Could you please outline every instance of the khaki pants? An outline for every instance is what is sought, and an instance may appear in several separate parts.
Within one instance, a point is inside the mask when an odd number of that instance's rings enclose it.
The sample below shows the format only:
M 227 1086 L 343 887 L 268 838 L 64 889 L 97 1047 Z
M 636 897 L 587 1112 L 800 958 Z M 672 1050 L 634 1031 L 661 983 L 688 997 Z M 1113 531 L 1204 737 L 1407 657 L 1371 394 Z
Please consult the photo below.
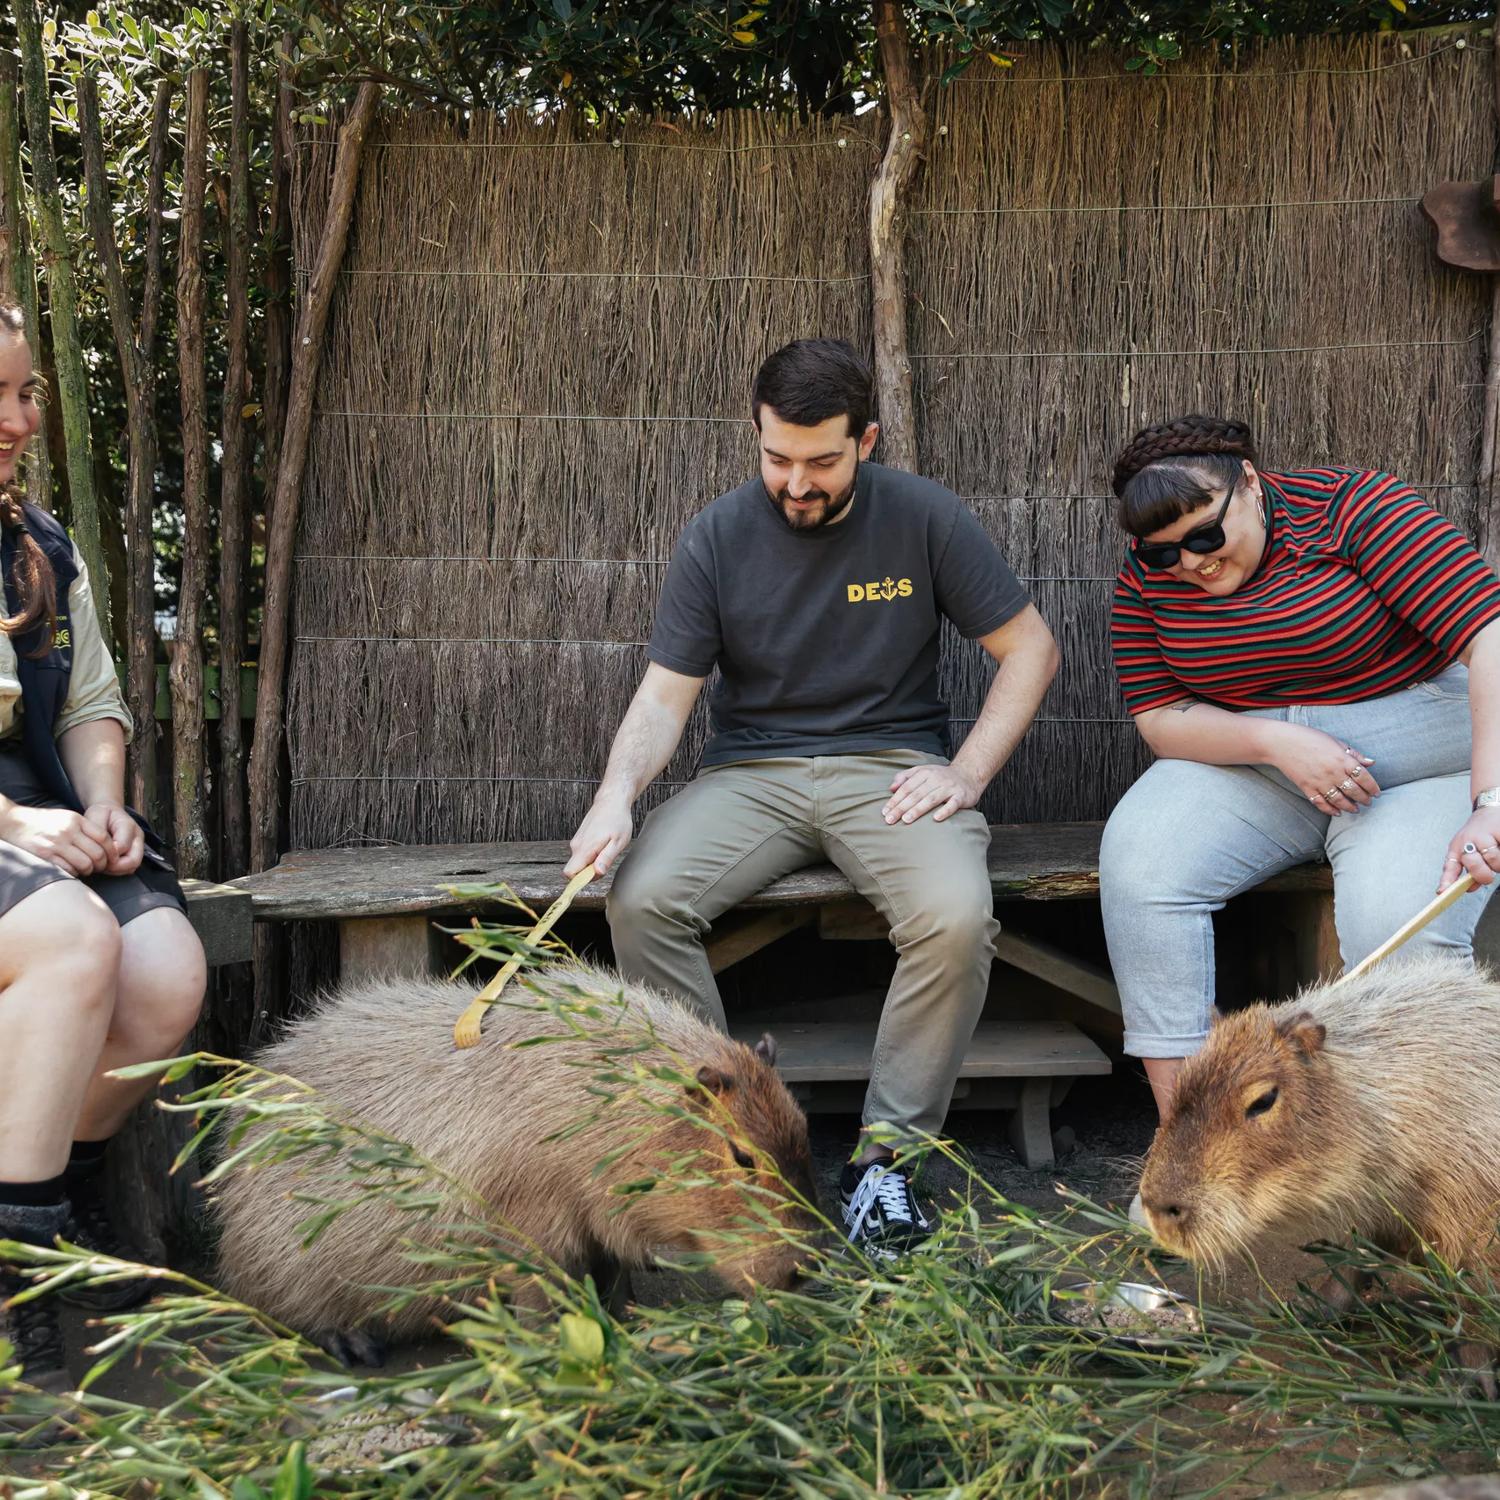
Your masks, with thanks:
M 617 964 L 626 976 L 682 996 L 718 1027 L 725 1027 L 724 1010 L 702 941 L 714 919 L 779 876 L 824 858 L 831 860 L 888 921 L 899 960 L 878 1029 L 863 1117 L 865 1125 L 887 1124 L 903 1139 L 941 1130 L 961 1063 L 984 1002 L 997 925 L 986 865 L 988 830 L 981 813 L 967 809 L 938 824 L 929 814 L 912 824 L 887 825 L 880 814 L 898 768 L 942 760 L 917 751 L 896 750 L 861 754 L 770 759 L 711 768 L 650 815 L 620 866 L 607 906 Z

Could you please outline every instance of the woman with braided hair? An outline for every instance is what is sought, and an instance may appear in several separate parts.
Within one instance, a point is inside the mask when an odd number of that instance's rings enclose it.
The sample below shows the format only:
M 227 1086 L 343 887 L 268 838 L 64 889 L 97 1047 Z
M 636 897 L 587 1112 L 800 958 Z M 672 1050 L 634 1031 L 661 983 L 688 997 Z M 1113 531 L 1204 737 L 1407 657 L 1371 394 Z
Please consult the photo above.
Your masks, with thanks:
M 1450 907 L 1411 946 L 1471 957 L 1473 932 L 1500 862 L 1500 583 L 1464 535 L 1391 474 L 1339 467 L 1272 473 L 1259 468 L 1250 430 L 1242 423 L 1194 414 L 1138 433 L 1117 460 L 1113 480 L 1120 524 L 1132 540 L 1113 595 L 1113 656 L 1128 711 L 1157 760 L 1120 801 L 1105 830 L 1100 868 L 1103 915 L 1126 1022 L 1125 1051 L 1143 1058 L 1160 1109 L 1166 1107 L 1181 1061 L 1205 1040 L 1214 1001 L 1213 911 L 1278 870 L 1323 857 L 1333 866 L 1337 934 L 1345 965 L 1357 962 L 1466 869 L 1481 889 Z
M 95 612 L 83 561 L 57 521 L 21 499 L 17 464 L 39 427 L 38 386 L 19 308 L 0 297 L 0 567 L 6 597 L 0 615 L 0 1239 L 49 1245 L 59 1236 L 107 1254 L 139 1260 L 121 1241 L 105 1210 L 101 1173 L 105 1144 L 155 1081 L 107 1078 L 111 1069 L 174 1055 L 197 1015 L 207 979 L 203 951 L 186 917 L 182 889 L 145 828 L 124 805 L 124 755 L 131 723 Z M 54 1298 L 6 1305 L 27 1284 L 15 1267 L 0 1263 L 0 1335 L 14 1346 L 28 1383 L 58 1391 L 68 1384 Z M 96 1309 L 117 1309 L 144 1300 L 151 1284 L 143 1278 L 74 1294 L 70 1299 Z M 0 1431 L 28 1420 L 0 1392 Z

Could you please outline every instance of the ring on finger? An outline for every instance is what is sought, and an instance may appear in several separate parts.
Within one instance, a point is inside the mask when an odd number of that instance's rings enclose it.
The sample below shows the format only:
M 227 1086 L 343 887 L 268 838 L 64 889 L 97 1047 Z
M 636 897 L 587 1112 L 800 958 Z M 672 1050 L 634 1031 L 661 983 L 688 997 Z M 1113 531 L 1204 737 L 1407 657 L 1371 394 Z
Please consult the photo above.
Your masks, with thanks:
M 1474 854 L 1478 852 L 1476 845 L 1471 841 L 1465 843 L 1462 847 L 1465 854 Z
M 1324 793 L 1324 799 L 1330 802 L 1340 794 L 1340 789 L 1336 787 Z
M 1340 788 L 1346 792 L 1356 788 L 1357 784 L 1351 776 L 1340 783 Z

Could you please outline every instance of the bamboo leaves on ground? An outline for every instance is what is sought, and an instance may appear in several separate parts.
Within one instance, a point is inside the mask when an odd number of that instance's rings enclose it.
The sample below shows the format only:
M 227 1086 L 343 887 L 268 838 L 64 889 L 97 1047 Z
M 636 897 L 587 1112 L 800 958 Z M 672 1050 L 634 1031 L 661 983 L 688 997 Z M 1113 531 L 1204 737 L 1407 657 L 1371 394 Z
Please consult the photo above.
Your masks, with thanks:
M 37 0 L 13 0 L 24 78 L 24 104 L 34 188 L 42 225 L 47 288 L 59 404 L 65 441 L 72 528 L 79 551 L 91 577 L 93 598 L 105 639 L 111 640 L 108 575 L 104 559 L 90 440 L 88 383 L 79 328 L 75 272 L 65 224 L 50 130 L 51 105 Z

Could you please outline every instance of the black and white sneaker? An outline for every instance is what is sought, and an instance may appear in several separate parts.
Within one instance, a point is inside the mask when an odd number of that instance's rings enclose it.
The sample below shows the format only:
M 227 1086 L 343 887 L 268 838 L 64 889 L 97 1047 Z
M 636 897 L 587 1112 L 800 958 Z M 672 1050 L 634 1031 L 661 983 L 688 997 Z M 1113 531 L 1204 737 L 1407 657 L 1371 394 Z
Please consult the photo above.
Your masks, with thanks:
M 841 1213 L 848 1241 L 874 1259 L 893 1262 L 920 1246 L 932 1233 L 932 1226 L 918 1205 L 905 1172 L 889 1160 L 879 1160 L 863 1168 L 853 1164 L 844 1166 L 840 1187 Z

